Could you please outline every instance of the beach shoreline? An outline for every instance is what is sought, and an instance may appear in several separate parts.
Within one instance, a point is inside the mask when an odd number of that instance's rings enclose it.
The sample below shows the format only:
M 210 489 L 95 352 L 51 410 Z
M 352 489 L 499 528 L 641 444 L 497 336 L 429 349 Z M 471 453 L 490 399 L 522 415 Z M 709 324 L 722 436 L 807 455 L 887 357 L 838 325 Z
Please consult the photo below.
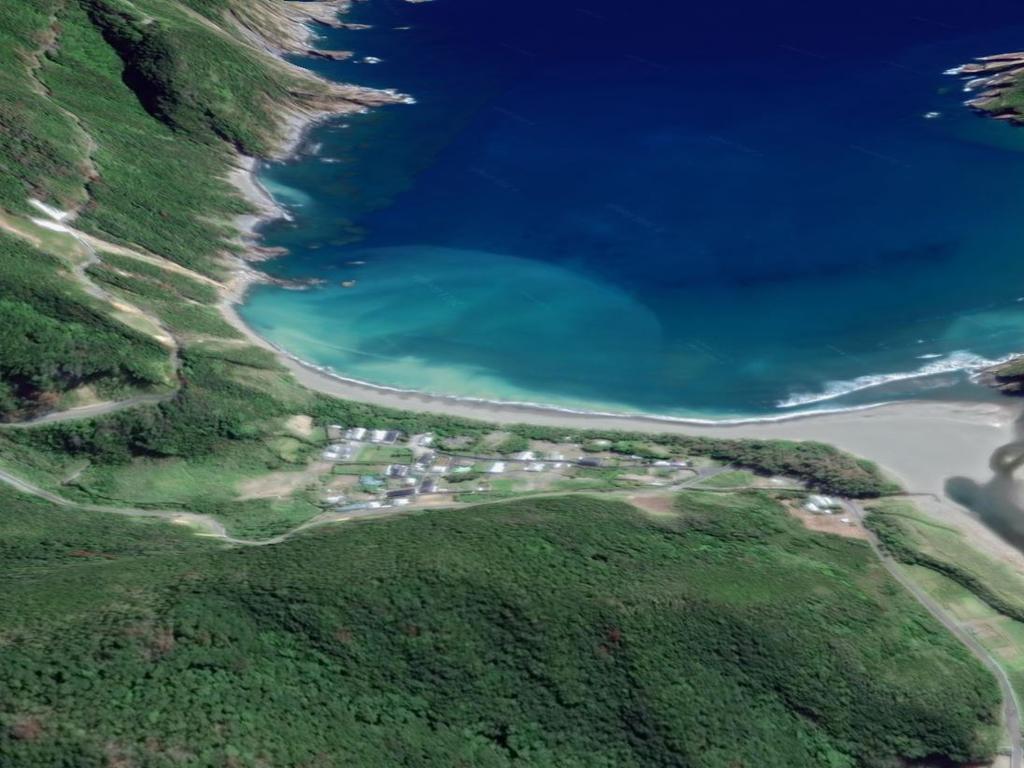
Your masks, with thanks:
M 1024 414 L 1024 404 L 1009 400 L 992 403 L 957 401 L 904 401 L 871 405 L 860 408 L 787 414 L 776 417 L 724 420 L 702 420 L 658 415 L 584 411 L 530 403 L 517 403 L 465 398 L 385 387 L 347 378 L 308 363 L 261 336 L 242 319 L 236 309 L 250 286 L 260 281 L 259 272 L 252 270 L 239 273 L 229 290 L 225 290 L 220 308 L 225 320 L 254 344 L 272 352 L 303 387 L 328 395 L 383 408 L 449 416 L 499 425 L 526 424 L 572 429 L 681 434 L 699 436 L 762 439 L 810 440 L 824 442 L 881 464 L 912 493 L 944 495 L 942 480 L 959 474 L 981 481 L 987 479 L 989 454 L 1016 438 L 1016 423 Z M 922 467 L 914 456 L 931 456 Z M 952 446 L 949 451 L 941 451 L 941 444 Z M 965 462 L 963 451 L 972 455 Z
M 877 464 L 914 498 L 915 503 L 931 518 L 960 530 L 984 551 L 1024 572 L 1024 556 L 947 495 L 947 483 L 954 478 L 965 478 L 983 486 L 994 479 L 989 459 L 1002 447 L 1017 440 L 1024 415 L 1024 402 L 1008 399 L 992 403 L 949 401 L 906 401 L 870 406 L 860 409 L 787 415 L 773 420 L 707 422 L 643 415 L 593 413 L 528 404 L 514 404 L 395 390 L 346 379 L 306 363 L 259 335 L 243 321 L 234 308 L 251 281 L 233 295 L 227 292 L 220 308 L 225 319 L 254 345 L 270 350 L 303 387 L 326 395 L 383 408 L 461 418 L 501 426 L 523 424 L 610 433 L 625 432 L 678 434 L 694 437 L 822 442 Z
M 288 217 L 287 211 L 275 201 L 257 177 L 260 159 L 240 157 L 237 169 L 229 179 L 256 211 L 237 220 L 249 258 L 238 258 L 221 294 L 219 308 L 225 320 L 250 342 L 273 353 L 302 386 L 327 395 L 384 408 L 451 416 L 499 425 L 526 424 L 574 429 L 680 434 L 721 438 L 807 440 L 828 443 L 852 454 L 878 463 L 911 494 L 919 494 L 929 514 L 957 527 L 1002 558 L 1024 565 L 1024 558 L 946 495 L 946 481 L 957 476 L 984 483 L 992 479 L 989 458 L 998 448 L 1017 439 L 1018 421 L 1024 418 L 1024 404 L 1010 400 L 994 403 L 947 401 L 906 401 L 827 411 L 785 413 L 775 417 L 723 420 L 706 420 L 642 414 L 591 412 L 531 403 L 512 403 L 403 390 L 350 379 L 301 359 L 262 337 L 241 318 L 237 309 L 253 285 L 275 281 L 252 264 L 269 258 L 259 247 L 259 227 L 271 221 Z M 311 130 L 324 121 L 365 109 L 348 102 L 335 111 L 304 114 L 284 110 L 282 117 L 286 125 L 283 142 L 272 159 L 283 160 L 298 154 Z

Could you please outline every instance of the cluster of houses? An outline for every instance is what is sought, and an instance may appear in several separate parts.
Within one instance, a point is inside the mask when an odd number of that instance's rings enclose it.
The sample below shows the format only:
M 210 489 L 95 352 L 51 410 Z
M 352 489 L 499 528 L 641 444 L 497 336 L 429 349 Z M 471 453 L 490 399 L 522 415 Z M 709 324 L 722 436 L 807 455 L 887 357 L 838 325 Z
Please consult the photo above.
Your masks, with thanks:
M 346 430 L 340 425 L 330 425 L 327 429 L 327 436 L 330 443 L 321 456 L 327 461 L 347 461 L 353 459 L 359 448 L 361 443 L 366 443 L 382 445 L 395 445 L 401 436 L 400 431 L 390 430 L 371 430 L 360 427 Z M 339 442 L 344 439 L 349 443 Z
M 407 504 L 410 498 L 417 495 L 442 493 L 446 491 L 439 486 L 439 480 L 453 470 L 452 463 L 445 457 L 439 457 L 434 451 L 426 449 L 410 464 L 391 464 L 386 467 L 383 474 L 386 478 L 403 481 L 404 487 L 385 491 L 386 498 L 398 500 L 405 499 Z M 470 467 L 467 463 L 464 467 L 455 467 L 469 472 Z M 424 444 L 421 437 L 420 446 Z
M 533 451 L 523 451 L 507 459 L 494 461 L 486 471 L 489 474 L 502 474 L 511 469 L 521 470 L 531 472 L 557 471 L 566 469 L 570 465 L 589 468 L 600 468 L 606 465 L 600 458 L 585 456 L 576 460 L 567 460 L 563 454 L 555 452 L 549 453 L 542 457 Z
M 363 500 L 350 503 L 344 493 L 333 493 L 325 498 L 329 504 L 346 509 L 387 507 L 409 505 L 416 497 L 450 493 L 443 485 L 446 476 L 455 484 L 459 475 L 476 471 L 492 476 L 514 473 L 556 473 L 575 467 L 595 469 L 619 465 L 598 456 L 578 453 L 569 458 L 557 451 L 524 450 L 511 456 L 452 456 L 435 449 L 433 434 L 407 436 L 399 431 L 361 427 L 348 428 L 335 424 L 327 427 L 328 444 L 321 454 L 325 461 L 358 465 L 366 464 L 365 473 L 345 483 L 345 488 L 358 489 Z M 629 458 L 644 465 L 670 470 L 689 468 L 689 462 L 676 460 L 656 460 L 635 456 Z M 488 483 L 474 484 L 476 491 L 486 490 Z M 356 469 L 341 474 L 352 475 L 362 470 Z M 374 451 L 373 445 L 386 450 Z
M 448 492 L 439 485 L 442 477 L 450 472 L 469 472 L 472 461 L 459 462 L 440 455 L 431 448 L 433 436 L 428 434 L 416 436 L 405 445 L 402 433 L 396 430 L 371 429 L 360 427 L 346 429 L 339 425 L 331 425 L 326 429 L 330 445 L 321 453 L 324 460 L 336 462 L 354 462 L 359 460 L 359 453 L 368 445 L 395 446 L 402 442 L 402 449 L 407 447 L 412 455 L 409 463 L 389 463 L 380 472 L 363 474 L 358 477 L 358 486 L 364 493 L 377 495 L 379 499 L 344 505 L 346 509 L 372 509 L 393 506 L 406 506 L 417 496 Z M 341 493 L 326 497 L 328 504 L 345 504 L 346 498 Z
M 549 470 L 560 470 L 569 466 L 563 454 L 552 452 L 541 458 L 535 451 L 524 451 L 514 455 L 511 459 L 496 461 L 486 470 L 488 474 L 503 474 L 511 467 L 530 472 L 543 472 Z
M 327 434 L 329 440 L 338 440 L 343 438 L 351 441 L 378 444 L 395 444 L 401 436 L 400 432 L 396 430 L 370 429 L 362 427 L 351 428 L 347 430 L 340 425 L 328 425 Z

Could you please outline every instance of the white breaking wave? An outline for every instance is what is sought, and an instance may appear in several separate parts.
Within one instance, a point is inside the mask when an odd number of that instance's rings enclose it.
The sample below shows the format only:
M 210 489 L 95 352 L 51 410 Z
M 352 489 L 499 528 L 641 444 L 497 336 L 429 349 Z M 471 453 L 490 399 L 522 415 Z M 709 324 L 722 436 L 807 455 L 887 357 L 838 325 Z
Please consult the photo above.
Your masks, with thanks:
M 986 358 L 970 352 L 961 350 L 939 358 L 922 366 L 915 370 L 888 374 L 876 374 L 861 376 L 851 380 L 828 382 L 820 393 L 799 393 L 777 403 L 777 408 L 790 408 L 809 405 L 834 399 L 856 392 L 894 382 L 908 380 L 945 373 L 958 372 L 971 373 L 1012 360 L 1017 355 L 1011 355 L 995 360 Z M 926 359 L 931 356 L 921 356 Z

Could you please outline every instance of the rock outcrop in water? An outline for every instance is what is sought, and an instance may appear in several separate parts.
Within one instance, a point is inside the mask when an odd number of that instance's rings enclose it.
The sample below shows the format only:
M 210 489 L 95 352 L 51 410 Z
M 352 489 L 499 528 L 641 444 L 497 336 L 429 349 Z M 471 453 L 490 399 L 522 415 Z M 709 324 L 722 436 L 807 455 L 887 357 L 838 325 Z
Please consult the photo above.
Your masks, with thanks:
M 966 105 L 985 115 L 1010 122 L 1016 125 L 1024 125 L 1024 51 L 981 57 L 972 62 L 950 70 L 948 74 L 969 76 L 964 90 L 971 92 L 981 91 L 978 95 L 966 101 Z
M 1008 362 L 983 370 L 980 374 L 978 379 L 980 383 L 998 390 L 1004 394 L 1015 396 L 1024 396 L 1024 357 L 1018 357 Z

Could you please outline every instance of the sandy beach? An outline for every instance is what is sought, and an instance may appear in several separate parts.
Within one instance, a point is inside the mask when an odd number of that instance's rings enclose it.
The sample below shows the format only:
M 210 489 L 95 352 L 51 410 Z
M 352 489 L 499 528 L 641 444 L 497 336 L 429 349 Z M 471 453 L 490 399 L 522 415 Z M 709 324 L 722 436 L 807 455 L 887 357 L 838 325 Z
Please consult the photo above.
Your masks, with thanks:
M 255 344 L 273 351 L 301 384 L 317 392 L 373 405 L 418 412 L 444 414 L 500 424 L 522 423 L 573 428 L 667 433 L 734 438 L 809 440 L 824 442 L 879 464 L 910 493 L 919 494 L 917 504 L 931 515 L 965 530 L 983 548 L 1024 570 L 1024 557 L 981 524 L 969 511 L 947 498 L 946 483 L 953 478 L 966 478 L 984 484 L 993 478 L 988 461 L 995 450 L 1017 439 L 1024 403 L 1008 399 L 997 403 L 909 401 L 859 410 L 797 416 L 771 421 L 711 424 L 644 416 L 584 413 L 527 404 L 506 404 L 391 389 L 344 378 L 309 365 L 267 341 L 246 325 L 236 310 L 251 285 L 265 281 L 262 273 L 247 263 L 240 263 L 222 293 L 221 311 L 227 321 Z M 230 179 L 242 195 L 251 202 L 258 213 L 240 218 L 237 223 L 245 243 L 254 246 L 254 261 L 265 260 L 255 247 L 257 225 L 287 215 L 257 179 L 258 161 L 241 156 L 237 170 Z M 277 159 L 299 152 L 309 130 L 331 114 L 321 113 L 303 115 L 288 111 L 281 116 L 287 129 Z M 381 103 L 399 101 L 393 95 L 378 91 Z M 339 115 L 356 107 L 350 103 Z
M 577 413 L 535 406 L 464 400 L 430 394 L 397 391 L 345 379 L 317 370 L 282 351 L 247 327 L 233 307 L 243 298 L 250 279 L 259 277 L 248 271 L 249 278 L 237 281 L 220 306 L 225 319 L 256 345 L 272 350 L 302 385 L 324 394 L 378 406 L 424 413 L 445 414 L 497 424 L 531 424 L 581 429 L 633 431 L 733 438 L 807 440 L 828 443 L 857 456 L 874 461 L 911 493 L 917 506 L 932 517 L 962 530 L 978 547 L 1024 572 L 1024 556 L 981 523 L 971 512 L 948 497 L 945 484 L 953 478 L 966 478 L 984 486 L 995 476 L 988 465 L 992 454 L 999 448 L 1018 439 L 1018 422 L 1024 412 L 1024 403 L 1009 399 L 1000 403 L 908 401 L 855 411 L 798 416 L 782 420 L 723 424 L 702 424 L 640 416 Z
M 852 411 L 796 416 L 775 421 L 707 424 L 645 416 L 580 413 L 539 406 L 478 401 L 390 389 L 345 379 L 319 370 L 287 354 L 248 328 L 233 307 L 243 299 L 249 281 L 240 276 L 220 307 L 226 319 L 255 344 L 273 350 L 300 383 L 309 388 L 329 395 L 385 407 L 425 413 L 445 414 L 499 424 L 522 423 L 573 428 L 670 433 L 740 438 L 812 440 L 829 443 L 856 455 L 878 462 L 911 493 L 943 495 L 947 478 L 961 476 L 985 482 L 990 476 L 988 461 L 993 451 L 1015 439 L 1017 422 L 1023 405 L 1009 399 L 1000 403 L 917 402 L 909 401 Z

